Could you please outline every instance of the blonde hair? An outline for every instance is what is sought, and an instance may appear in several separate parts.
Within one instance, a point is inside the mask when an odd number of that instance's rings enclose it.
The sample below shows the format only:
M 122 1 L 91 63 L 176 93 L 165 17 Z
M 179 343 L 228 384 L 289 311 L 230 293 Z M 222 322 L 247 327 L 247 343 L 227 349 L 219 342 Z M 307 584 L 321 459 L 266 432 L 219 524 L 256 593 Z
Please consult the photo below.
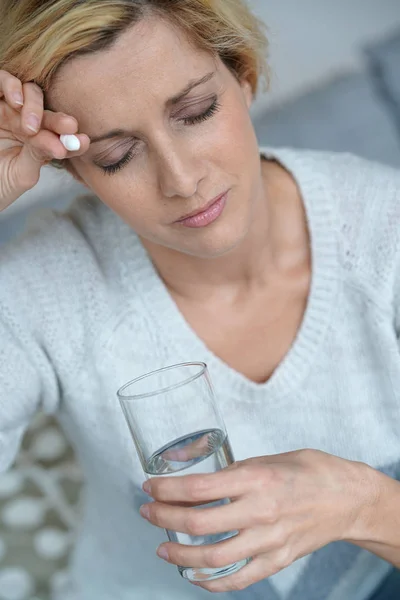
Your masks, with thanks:
M 46 92 L 60 67 L 76 56 L 110 48 L 120 33 L 150 14 L 158 14 L 178 25 L 199 48 L 217 55 L 240 80 L 247 79 L 255 95 L 261 76 L 268 80 L 266 60 L 268 44 L 263 25 L 252 13 L 244 0 L 0 0 L 0 68 L 18 77 L 23 82 L 34 81 Z

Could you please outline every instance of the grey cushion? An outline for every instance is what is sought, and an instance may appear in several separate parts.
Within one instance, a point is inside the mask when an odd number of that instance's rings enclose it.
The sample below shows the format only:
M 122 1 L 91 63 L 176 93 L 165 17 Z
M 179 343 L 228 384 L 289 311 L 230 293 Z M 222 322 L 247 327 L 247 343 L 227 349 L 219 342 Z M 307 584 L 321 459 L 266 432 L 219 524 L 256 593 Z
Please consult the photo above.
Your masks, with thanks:
M 47 207 L 58 210 L 63 210 L 67 207 L 71 200 L 69 197 L 63 197 L 60 199 L 54 198 L 56 199 L 42 201 L 39 206 L 34 205 L 23 210 L 14 212 L 5 218 L 6 214 L 4 211 L 4 216 L 0 221 L 0 244 L 5 243 L 23 232 L 26 226 L 28 218 L 39 208 L 43 208 Z
M 400 141 L 387 108 L 375 90 L 373 78 L 366 72 L 348 74 L 341 76 L 314 90 L 282 106 L 268 111 L 254 122 L 260 142 L 266 145 L 290 146 L 320 150 L 339 151 L 348 151 L 370 159 L 394 165 L 400 167 Z
M 382 43 L 372 45 L 366 48 L 366 54 L 371 70 L 374 76 L 377 88 L 381 95 L 382 101 L 386 103 L 389 111 L 392 111 L 393 122 L 400 136 L 400 30 L 398 30 Z
M 40 180 L 34 188 L 22 196 L 10 207 L 0 213 L 0 245 L 6 242 L 20 233 L 24 230 L 28 218 L 39 208 L 50 207 L 57 210 L 63 210 L 69 205 L 73 198 L 88 191 L 84 187 L 79 184 L 65 171 L 58 171 L 52 167 L 44 167 L 42 171 Z

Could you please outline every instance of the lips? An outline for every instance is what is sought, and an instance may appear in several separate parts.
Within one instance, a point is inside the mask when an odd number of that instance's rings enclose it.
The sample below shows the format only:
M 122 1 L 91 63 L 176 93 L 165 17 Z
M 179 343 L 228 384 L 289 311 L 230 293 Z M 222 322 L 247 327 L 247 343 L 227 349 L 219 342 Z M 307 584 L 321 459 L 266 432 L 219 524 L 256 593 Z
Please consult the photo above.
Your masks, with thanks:
M 200 209 L 198 209 L 186 215 L 178 220 L 177 223 L 183 222 L 194 217 L 200 216 L 201 214 L 205 213 L 215 204 L 225 196 L 227 192 L 224 192 L 209 202 L 204 206 Z
M 200 210 L 193 212 L 176 222 L 177 225 L 189 228 L 203 228 L 209 225 L 218 219 L 224 211 L 227 202 L 228 192 L 223 193 Z

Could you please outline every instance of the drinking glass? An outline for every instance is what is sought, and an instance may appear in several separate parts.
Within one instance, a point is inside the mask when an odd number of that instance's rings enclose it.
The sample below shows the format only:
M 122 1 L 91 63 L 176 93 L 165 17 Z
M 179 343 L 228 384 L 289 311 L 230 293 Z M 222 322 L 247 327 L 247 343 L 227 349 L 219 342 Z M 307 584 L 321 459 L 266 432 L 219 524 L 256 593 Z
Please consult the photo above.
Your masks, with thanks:
M 228 467 L 234 460 L 224 423 L 216 403 L 206 364 L 198 362 L 178 364 L 155 371 L 137 378 L 120 388 L 117 393 L 144 471 L 147 478 L 212 473 Z M 233 574 L 248 563 L 248 558 L 220 568 L 177 567 L 183 578 L 193 581 L 207 581 Z M 231 531 L 219 534 L 195 536 L 166 529 L 168 540 L 186 545 L 204 545 L 215 544 L 238 535 L 239 531 Z M 194 507 L 199 510 L 205 507 L 226 505 L 231 501 L 228 498 Z

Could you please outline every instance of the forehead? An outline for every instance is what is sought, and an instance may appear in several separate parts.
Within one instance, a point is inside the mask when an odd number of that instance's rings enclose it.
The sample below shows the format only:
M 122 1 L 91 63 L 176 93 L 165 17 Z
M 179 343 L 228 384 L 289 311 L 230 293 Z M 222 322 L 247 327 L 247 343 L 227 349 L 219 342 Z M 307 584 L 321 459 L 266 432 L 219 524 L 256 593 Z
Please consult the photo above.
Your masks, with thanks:
M 189 80 L 205 74 L 205 69 L 215 66 L 215 60 L 213 56 L 196 48 L 179 29 L 161 18 L 152 17 L 143 20 L 123 33 L 110 49 L 87 55 L 76 57 L 61 68 L 47 98 L 52 109 L 73 115 L 81 122 L 91 121 L 95 114 L 97 120 L 113 112 L 117 114 L 135 107 L 139 110 L 152 104 L 160 104 L 186 86 Z

